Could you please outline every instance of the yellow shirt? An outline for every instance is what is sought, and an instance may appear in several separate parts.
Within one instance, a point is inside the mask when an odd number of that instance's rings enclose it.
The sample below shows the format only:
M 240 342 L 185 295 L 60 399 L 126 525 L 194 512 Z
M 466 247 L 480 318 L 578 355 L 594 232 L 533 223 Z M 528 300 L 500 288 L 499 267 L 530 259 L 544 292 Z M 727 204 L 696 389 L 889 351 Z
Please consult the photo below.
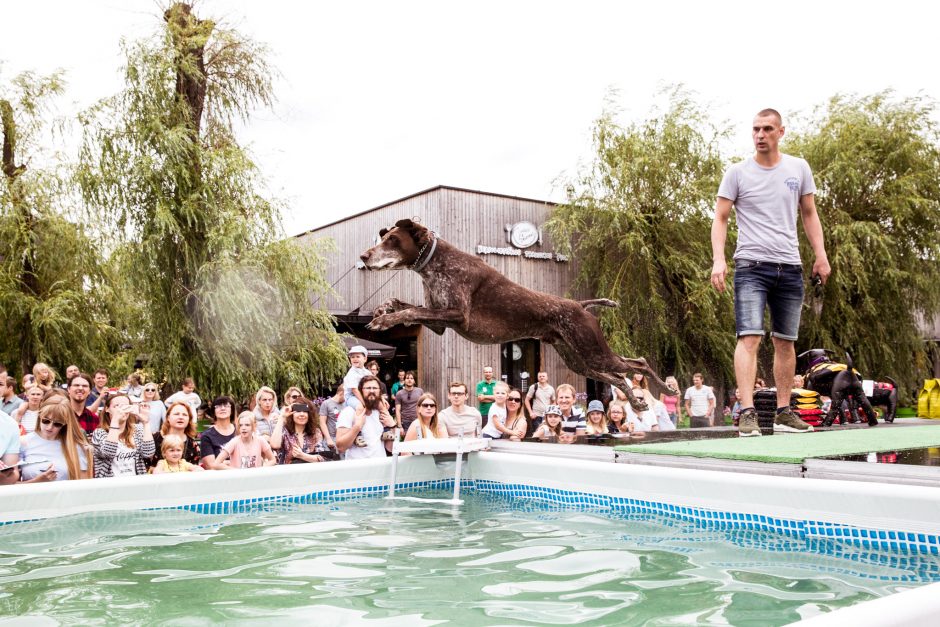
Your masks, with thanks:
M 165 459 L 160 459 L 157 464 L 157 466 L 161 472 L 188 472 L 195 466 L 186 460 L 181 459 L 179 463 L 171 467 Z

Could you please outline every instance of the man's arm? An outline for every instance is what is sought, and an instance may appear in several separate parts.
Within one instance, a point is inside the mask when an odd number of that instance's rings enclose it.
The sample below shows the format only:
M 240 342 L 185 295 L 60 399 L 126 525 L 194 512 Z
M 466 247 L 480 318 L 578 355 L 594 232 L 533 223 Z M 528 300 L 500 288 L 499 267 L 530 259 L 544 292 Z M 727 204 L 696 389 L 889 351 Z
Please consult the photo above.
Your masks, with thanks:
M 364 424 L 365 418 L 365 409 L 362 405 L 356 408 L 349 427 L 339 425 L 340 420 L 346 421 L 342 413 L 338 419 L 336 434 L 336 443 L 337 449 L 341 452 L 345 452 L 352 446 L 359 434 Z
M 535 385 L 529 387 L 529 389 L 524 399 L 524 405 L 526 409 L 529 416 L 533 416 L 534 414 L 530 401 L 534 394 Z
M 713 256 L 713 266 L 711 274 L 711 284 L 719 292 L 725 292 L 725 281 L 727 273 L 727 264 L 725 258 L 725 246 L 729 221 L 733 202 L 729 199 L 718 196 L 716 204 L 715 213 L 711 229 L 711 240 Z
M 825 249 L 822 227 L 815 204 L 814 194 L 806 194 L 800 198 L 800 209 L 804 230 L 814 252 L 815 258 L 811 276 L 819 275 L 823 283 L 826 283 L 831 273 L 831 269 Z

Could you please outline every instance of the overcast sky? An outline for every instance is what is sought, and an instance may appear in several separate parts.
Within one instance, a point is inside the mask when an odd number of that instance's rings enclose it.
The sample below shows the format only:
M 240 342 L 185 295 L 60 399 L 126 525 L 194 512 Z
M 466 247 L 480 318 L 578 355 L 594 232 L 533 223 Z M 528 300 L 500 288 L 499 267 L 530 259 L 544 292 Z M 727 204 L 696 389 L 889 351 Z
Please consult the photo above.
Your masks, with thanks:
M 333 2 L 201 0 L 196 14 L 217 19 L 270 46 L 272 63 L 279 69 L 274 110 L 259 111 L 242 137 L 266 175 L 271 193 L 289 202 L 284 228 L 292 235 L 439 184 L 548 200 L 563 199 L 554 182 L 590 159 L 590 130 L 611 88 L 619 90 L 616 104 L 624 121 L 645 119 L 660 87 L 682 82 L 712 109 L 716 121 L 733 121 L 740 130 L 731 149 L 736 155 L 750 152 L 749 124 L 755 111 L 770 105 L 787 114 L 810 110 L 836 93 L 870 94 L 891 87 L 904 97 L 921 94 L 940 99 L 936 5 L 905 0 L 845 2 L 656 1 L 643 3 L 575 1 Z M 121 88 L 119 40 L 148 34 L 161 26 L 162 0 L 2 0 L 0 50 L 3 79 L 27 69 L 45 73 L 63 67 L 70 86 L 58 112 L 74 112 Z

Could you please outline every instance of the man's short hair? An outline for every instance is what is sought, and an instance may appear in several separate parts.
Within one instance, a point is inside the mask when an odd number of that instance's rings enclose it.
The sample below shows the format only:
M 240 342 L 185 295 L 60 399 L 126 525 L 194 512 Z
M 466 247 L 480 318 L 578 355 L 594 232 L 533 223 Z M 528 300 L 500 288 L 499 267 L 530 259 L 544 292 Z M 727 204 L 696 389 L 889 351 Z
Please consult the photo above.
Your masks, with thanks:
M 563 391 L 568 391 L 571 393 L 572 397 L 576 397 L 576 389 L 571 384 L 563 383 L 556 387 L 555 391 L 556 393 L 556 398 Z
M 80 378 L 85 380 L 90 389 L 93 385 L 93 378 L 86 374 L 87 373 L 80 373 L 76 375 L 67 380 L 67 388 L 71 388 L 73 381 Z
M 374 365 L 379 368 L 379 364 L 377 360 L 369 360 L 365 365 L 366 368 L 369 369 Z
M 103 368 L 100 368 L 94 371 L 94 375 L 103 374 L 106 376 L 109 376 L 109 371 Z
M 16 378 L 8 375 L 5 380 L 6 386 L 10 388 L 15 391 L 16 387 Z
M 779 125 L 782 126 L 783 124 L 782 115 L 776 110 L 772 108 L 765 108 L 757 113 L 756 117 L 763 117 L 772 116 L 776 117 Z
M 698 377 L 702 379 L 704 382 L 704 378 L 702 374 L 703 373 L 697 372 L 695 373 L 693 373 L 692 378 Z
M 375 381 L 380 390 L 381 388 L 381 384 L 380 380 L 376 377 L 372 375 L 366 375 L 361 378 L 358 385 L 358 389 L 361 393 L 364 388 L 365 383 Z
M 462 387 L 464 392 L 466 393 L 468 388 L 467 387 L 466 383 L 461 382 L 453 381 L 455 382 L 451 382 L 448 386 L 448 391 L 450 391 L 455 387 Z

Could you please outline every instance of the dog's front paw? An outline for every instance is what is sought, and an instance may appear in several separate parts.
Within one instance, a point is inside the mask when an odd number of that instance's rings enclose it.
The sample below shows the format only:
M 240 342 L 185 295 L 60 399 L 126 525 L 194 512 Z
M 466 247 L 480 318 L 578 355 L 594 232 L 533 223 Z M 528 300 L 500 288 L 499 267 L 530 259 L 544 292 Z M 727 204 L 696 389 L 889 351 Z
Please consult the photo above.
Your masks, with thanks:
M 371 322 L 366 325 L 367 328 L 374 331 L 384 331 L 398 324 L 393 313 L 386 313 L 375 317 Z

